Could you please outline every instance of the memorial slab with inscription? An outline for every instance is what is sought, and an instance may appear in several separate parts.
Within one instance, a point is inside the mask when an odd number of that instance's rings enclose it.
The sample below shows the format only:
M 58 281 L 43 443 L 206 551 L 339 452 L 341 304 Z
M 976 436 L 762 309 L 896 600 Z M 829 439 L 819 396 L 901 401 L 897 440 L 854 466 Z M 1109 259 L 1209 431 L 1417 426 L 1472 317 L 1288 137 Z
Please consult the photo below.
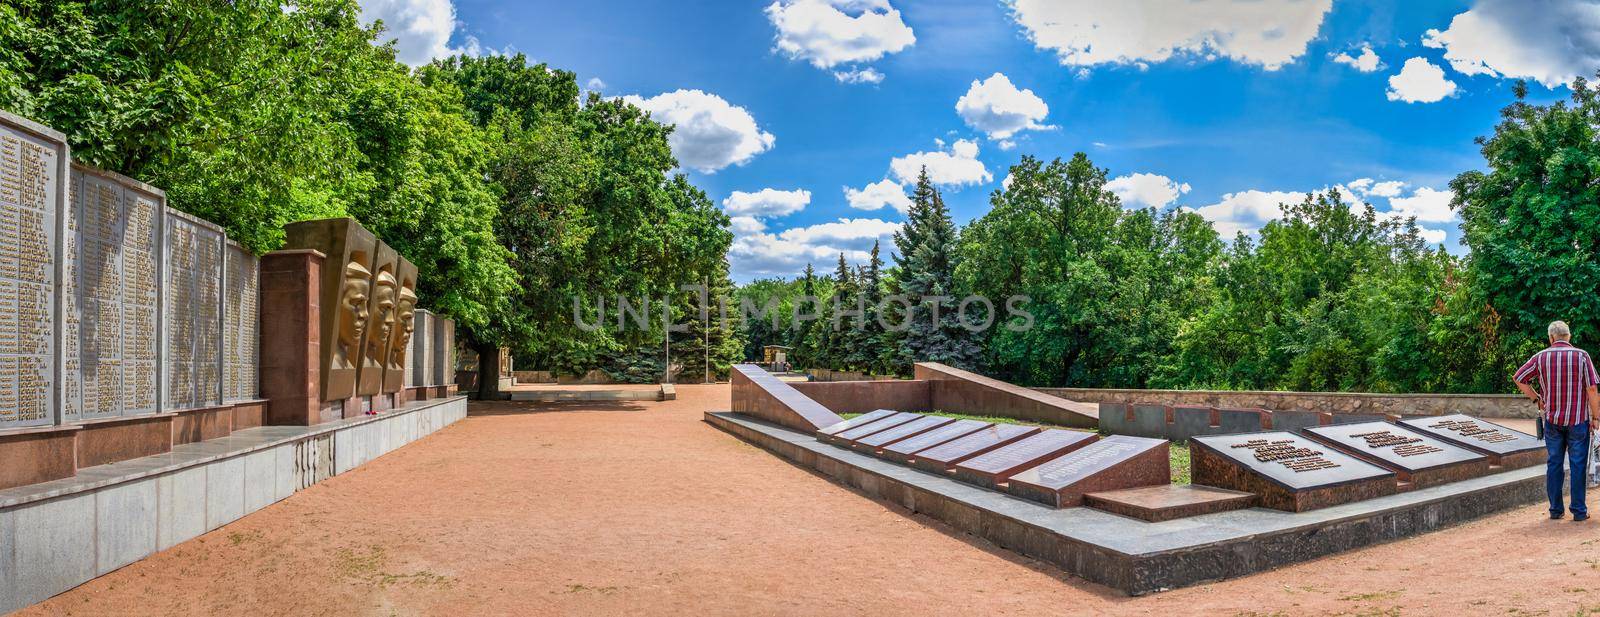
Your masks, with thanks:
M 258 357 L 259 335 L 259 260 L 245 248 L 231 241 L 226 246 L 224 342 L 224 398 L 228 401 L 243 401 L 259 398 L 259 368 Z
M 1300 512 L 1393 494 L 1397 491 L 1395 472 L 1363 461 L 1296 434 L 1279 431 L 1196 437 L 1190 440 L 1192 483 L 1257 494 L 1263 507 L 1293 512 Z
M 922 415 L 908 412 L 896 412 L 892 415 L 881 419 L 847 428 L 831 434 L 819 434 L 820 440 L 836 445 L 847 446 L 857 439 L 918 419 Z
M 165 235 L 164 292 L 166 337 L 165 410 L 177 410 L 216 406 L 222 403 L 223 360 L 222 323 L 222 291 L 224 234 L 219 226 L 167 207 L 165 214 Z
M 942 474 L 951 470 L 955 464 L 986 453 L 1039 433 L 1042 429 L 1038 427 L 1010 424 L 995 424 L 988 427 L 949 442 L 918 452 L 911 462 L 913 466 L 930 472 Z
M 65 276 L 63 280 L 63 421 L 70 421 L 157 413 L 161 365 L 158 353 L 161 257 L 165 202 L 163 191 L 113 173 L 74 163 L 66 227 Z
M 922 416 L 914 420 L 857 439 L 850 445 L 853 449 L 866 453 L 871 453 L 888 445 L 904 439 L 910 438 L 955 422 L 952 418 L 936 416 Z
M 1113 435 L 1101 439 L 1063 455 L 1016 473 L 1006 480 L 1006 491 L 1014 495 L 1058 508 L 1082 506 L 1084 494 L 1094 492 L 1166 484 L 1171 483 L 1169 444 L 1163 439 Z
M 916 453 L 968 435 L 991 426 L 991 423 L 968 419 L 961 419 L 933 430 L 886 445 L 878 454 L 882 458 L 903 463 L 910 461 Z
M 1034 435 L 956 464 L 954 468 L 956 479 L 988 488 L 996 488 L 1009 477 L 1021 471 L 1093 443 L 1098 437 L 1092 433 L 1057 429 L 1046 429 Z
M 879 409 L 817 430 L 818 435 L 832 435 L 868 424 L 894 415 L 901 412 L 887 409 Z
M 1480 476 L 1488 473 L 1488 460 L 1485 456 L 1388 422 L 1368 422 L 1305 428 L 1304 435 L 1367 461 L 1396 472 L 1399 480 L 1408 484 L 1405 489 L 1426 487 Z
M 64 135 L 16 116 L 0 112 L 0 429 L 46 425 L 55 422 L 58 408 L 56 373 L 57 247 L 61 240 L 60 213 L 67 200 L 70 156 Z
M 1509 468 L 1521 468 L 1545 463 L 1547 455 L 1543 441 L 1531 435 L 1510 429 L 1488 421 L 1461 414 L 1451 414 L 1442 416 L 1414 418 L 1401 420 L 1400 424 L 1416 431 L 1481 454 L 1488 458 L 1491 465 Z

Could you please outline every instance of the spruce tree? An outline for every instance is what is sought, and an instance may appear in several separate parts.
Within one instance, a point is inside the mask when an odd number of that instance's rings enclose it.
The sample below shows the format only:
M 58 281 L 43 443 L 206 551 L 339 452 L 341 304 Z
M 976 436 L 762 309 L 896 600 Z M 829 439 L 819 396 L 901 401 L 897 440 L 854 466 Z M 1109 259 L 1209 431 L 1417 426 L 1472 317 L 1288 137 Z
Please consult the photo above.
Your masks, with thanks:
M 822 320 L 820 319 L 804 322 L 796 320 L 793 326 L 793 337 L 790 343 L 793 353 L 792 364 L 797 368 L 819 368 L 822 354 Z M 802 314 L 821 313 L 820 299 L 816 298 L 817 291 L 814 267 L 808 263 L 803 276 L 802 299 L 797 299 L 795 310 Z
M 964 369 L 977 368 L 982 351 L 975 334 L 962 327 L 958 321 L 957 308 L 962 295 L 955 278 L 955 256 L 957 232 L 947 208 L 924 168 L 919 175 L 905 225 L 893 236 L 900 254 L 895 257 L 899 268 L 900 291 L 913 303 L 910 326 L 900 336 L 899 356 L 902 370 L 915 362 L 937 362 Z

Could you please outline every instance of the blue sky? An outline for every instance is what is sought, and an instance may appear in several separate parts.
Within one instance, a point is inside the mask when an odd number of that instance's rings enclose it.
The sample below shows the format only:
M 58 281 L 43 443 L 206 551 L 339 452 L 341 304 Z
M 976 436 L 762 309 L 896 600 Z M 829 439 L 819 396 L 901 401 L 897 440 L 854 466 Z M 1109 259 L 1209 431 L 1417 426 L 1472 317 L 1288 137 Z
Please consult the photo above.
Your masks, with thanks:
M 1461 253 L 1447 184 L 1458 172 L 1482 166 L 1473 138 L 1491 132 L 1515 79 L 1530 79 L 1533 100 L 1562 99 L 1568 79 L 1600 67 L 1600 11 L 1593 2 L 1573 0 L 1494 0 L 1398 3 L 1318 0 L 1005 0 L 786 0 L 747 2 L 362 0 L 367 17 L 385 19 L 405 61 L 415 64 L 448 53 L 522 52 L 535 61 L 577 72 L 581 84 L 610 96 L 625 96 L 679 127 L 673 146 L 687 174 L 735 217 L 734 278 L 795 274 L 809 261 L 826 271 L 843 251 L 853 260 L 904 220 L 891 201 L 903 203 L 902 180 L 924 162 L 932 168 L 958 223 L 981 216 L 1012 165 L 1025 153 L 1048 159 L 1084 151 L 1114 178 L 1113 185 L 1127 204 L 1197 209 L 1226 234 L 1251 231 L 1275 214 L 1277 203 L 1307 191 L 1338 185 L 1393 216 L 1417 216 L 1432 238 Z

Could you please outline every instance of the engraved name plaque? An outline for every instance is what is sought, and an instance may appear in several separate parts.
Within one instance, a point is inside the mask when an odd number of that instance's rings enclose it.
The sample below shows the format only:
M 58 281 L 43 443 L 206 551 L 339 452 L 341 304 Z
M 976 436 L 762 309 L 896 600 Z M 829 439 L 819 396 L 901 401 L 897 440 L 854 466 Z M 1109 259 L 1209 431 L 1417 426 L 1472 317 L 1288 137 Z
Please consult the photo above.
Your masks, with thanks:
M 225 345 L 224 364 L 224 394 L 227 401 L 253 400 L 259 397 L 259 367 L 258 363 L 259 323 L 259 259 L 243 247 L 230 241 L 226 251 L 224 341 Z
M 219 405 L 222 401 L 222 290 L 224 237 L 221 229 L 214 224 L 168 208 L 166 214 L 165 302 L 167 359 L 166 363 L 165 406 L 169 411 Z
M 58 406 L 55 358 L 57 335 L 56 273 L 62 211 L 67 197 L 68 162 L 70 158 L 63 135 L 9 114 L 0 113 L 0 429 L 53 424 Z

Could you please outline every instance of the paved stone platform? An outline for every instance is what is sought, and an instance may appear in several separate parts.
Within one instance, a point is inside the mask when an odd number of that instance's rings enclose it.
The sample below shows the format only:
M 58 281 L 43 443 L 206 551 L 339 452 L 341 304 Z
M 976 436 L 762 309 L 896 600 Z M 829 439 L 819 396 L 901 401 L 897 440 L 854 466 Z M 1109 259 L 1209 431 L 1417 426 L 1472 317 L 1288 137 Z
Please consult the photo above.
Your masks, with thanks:
M 811 435 L 731 412 L 706 412 L 704 421 L 804 468 L 811 469 L 861 491 L 931 517 L 1000 546 L 1052 564 L 1075 575 L 1134 596 L 1251 574 L 1272 568 L 1436 530 L 1544 498 L 1542 470 L 1532 468 L 1512 470 L 1473 479 L 1300 513 L 1251 508 L 1151 523 L 1090 508 L 1056 509 L 822 443 Z
M 1085 494 L 1085 504 L 1091 507 L 1151 522 L 1158 522 L 1250 507 L 1257 500 L 1254 494 L 1212 487 L 1188 484 L 1183 485 L 1168 484 L 1157 486 L 1150 486 Z

